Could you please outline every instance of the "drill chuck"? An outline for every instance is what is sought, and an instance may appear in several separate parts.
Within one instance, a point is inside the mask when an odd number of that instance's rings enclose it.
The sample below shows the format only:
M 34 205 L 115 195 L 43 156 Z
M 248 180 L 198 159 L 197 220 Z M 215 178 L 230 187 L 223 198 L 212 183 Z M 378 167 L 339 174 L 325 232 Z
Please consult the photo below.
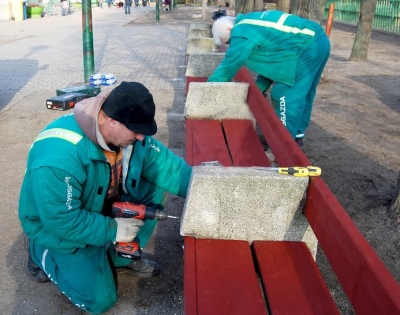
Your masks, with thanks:
M 164 212 L 159 210 L 155 210 L 155 219 L 161 220 L 165 220 L 168 219 L 169 215 L 168 217 L 167 213 Z

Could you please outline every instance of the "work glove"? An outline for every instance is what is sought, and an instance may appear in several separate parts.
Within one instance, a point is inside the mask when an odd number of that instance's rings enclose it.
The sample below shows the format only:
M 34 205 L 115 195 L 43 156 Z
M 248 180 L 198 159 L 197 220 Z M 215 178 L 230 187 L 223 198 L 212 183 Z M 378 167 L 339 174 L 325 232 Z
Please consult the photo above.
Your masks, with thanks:
M 144 222 L 141 220 L 133 218 L 115 218 L 117 225 L 116 242 L 129 242 L 133 241 L 141 227 L 144 225 Z

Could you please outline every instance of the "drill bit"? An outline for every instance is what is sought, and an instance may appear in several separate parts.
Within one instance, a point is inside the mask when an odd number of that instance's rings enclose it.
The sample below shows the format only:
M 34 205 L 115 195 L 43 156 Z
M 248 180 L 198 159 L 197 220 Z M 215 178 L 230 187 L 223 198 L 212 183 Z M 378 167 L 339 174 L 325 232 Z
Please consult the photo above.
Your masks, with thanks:
M 169 215 L 166 213 L 162 211 L 158 210 L 156 210 L 155 213 L 155 218 L 159 220 L 165 220 L 169 218 L 178 219 L 179 219 L 178 217 Z
M 179 217 L 175 216 L 167 215 L 168 218 L 179 219 Z

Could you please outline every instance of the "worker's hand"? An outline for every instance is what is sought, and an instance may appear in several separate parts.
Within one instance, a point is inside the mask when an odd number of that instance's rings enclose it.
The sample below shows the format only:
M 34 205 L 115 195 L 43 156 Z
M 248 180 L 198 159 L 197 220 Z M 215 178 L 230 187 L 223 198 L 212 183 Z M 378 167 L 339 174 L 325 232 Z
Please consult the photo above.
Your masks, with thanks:
M 140 228 L 140 227 L 144 225 L 144 221 L 133 218 L 115 218 L 117 225 L 116 242 L 129 242 L 133 241 L 137 234 Z

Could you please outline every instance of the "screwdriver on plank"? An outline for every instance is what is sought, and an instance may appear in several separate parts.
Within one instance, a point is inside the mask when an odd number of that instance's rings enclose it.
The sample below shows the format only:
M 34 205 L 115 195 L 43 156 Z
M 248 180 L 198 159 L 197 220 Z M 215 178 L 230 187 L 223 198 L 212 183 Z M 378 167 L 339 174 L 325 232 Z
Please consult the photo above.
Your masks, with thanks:
M 309 177 L 316 176 L 320 176 L 322 172 L 320 167 L 313 166 L 310 166 L 306 167 L 255 167 L 255 169 L 270 171 L 276 171 L 281 174 L 292 175 L 298 177 L 302 177 L 311 176 Z

